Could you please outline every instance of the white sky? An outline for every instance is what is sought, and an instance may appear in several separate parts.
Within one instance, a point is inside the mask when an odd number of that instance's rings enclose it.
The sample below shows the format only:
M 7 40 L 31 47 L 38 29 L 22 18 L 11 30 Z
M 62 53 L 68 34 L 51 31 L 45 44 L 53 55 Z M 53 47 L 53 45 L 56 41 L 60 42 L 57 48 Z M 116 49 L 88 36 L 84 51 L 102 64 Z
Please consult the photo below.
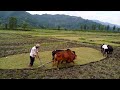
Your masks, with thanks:
M 63 14 L 72 16 L 76 16 L 81 17 L 85 19 L 94 20 L 99 20 L 104 22 L 108 22 L 112 24 L 115 24 L 120 25 L 120 11 L 26 11 L 29 12 L 31 14 L 40 14 L 38 15 L 47 14 L 53 14 L 51 15 L 59 14 Z

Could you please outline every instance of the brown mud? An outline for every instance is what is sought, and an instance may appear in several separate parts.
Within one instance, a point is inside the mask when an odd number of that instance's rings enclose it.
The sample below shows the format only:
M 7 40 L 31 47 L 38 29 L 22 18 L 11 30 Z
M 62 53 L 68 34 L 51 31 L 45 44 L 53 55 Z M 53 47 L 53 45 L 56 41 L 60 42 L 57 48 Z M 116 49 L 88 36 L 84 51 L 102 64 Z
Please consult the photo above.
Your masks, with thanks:
M 106 58 L 102 60 L 83 65 L 74 66 L 66 68 L 62 68 L 58 70 L 57 69 L 53 69 L 45 70 L 43 68 L 31 69 L 23 69 L 5 70 L 0 69 L 0 79 L 120 79 L 120 47 L 114 47 L 114 52 Z M 79 47 L 89 47 L 94 48 L 98 50 L 100 50 L 100 46 L 99 45 L 95 45 L 81 44 L 73 42 L 67 41 L 63 44 L 55 47 L 54 46 L 50 48 L 43 47 L 42 50 L 43 51 L 58 49 L 66 48 Z M 56 42 L 58 40 L 52 40 Z M 62 40 L 63 39 L 59 40 L 62 41 Z M 43 39 L 42 41 L 44 41 Z M 45 41 L 46 43 L 46 40 Z

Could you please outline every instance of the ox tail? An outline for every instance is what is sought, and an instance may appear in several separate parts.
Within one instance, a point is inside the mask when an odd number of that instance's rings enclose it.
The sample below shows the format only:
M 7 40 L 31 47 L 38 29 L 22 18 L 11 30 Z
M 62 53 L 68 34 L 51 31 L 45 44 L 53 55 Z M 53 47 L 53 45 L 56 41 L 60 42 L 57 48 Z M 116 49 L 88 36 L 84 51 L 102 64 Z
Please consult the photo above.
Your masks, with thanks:
M 55 64 L 57 55 L 55 54 L 52 60 L 53 62 L 53 67 Z

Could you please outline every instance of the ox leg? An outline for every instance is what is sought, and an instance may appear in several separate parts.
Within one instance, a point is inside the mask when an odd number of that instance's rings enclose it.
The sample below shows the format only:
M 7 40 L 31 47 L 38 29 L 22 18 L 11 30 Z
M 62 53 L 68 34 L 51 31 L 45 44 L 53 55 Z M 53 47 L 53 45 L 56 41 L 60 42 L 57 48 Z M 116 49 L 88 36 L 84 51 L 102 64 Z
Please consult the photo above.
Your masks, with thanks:
M 54 66 L 56 61 L 54 59 L 53 62 L 52 66 Z
M 54 59 L 52 65 L 53 67 L 54 65 Z
M 59 66 L 60 61 L 58 61 L 57 64 L 57 70 L 59 70 L 58 64 Z
M 76 64 L 74 63 L 76 62 L 72 61 L 73 62 L 73 66 Z
M 66 62 L 65 68 L 67 68 L 68 63 Z
M 61 65 L 64 61 L 63 59 L 61 62 Z
M 66 64 L 65 66 L 67 69 L 69 62 L 70 64 L 70 60 L 66 60 Z
M 75 64 L 74 60 L 73 62 L 72 60 L 73 64 Z

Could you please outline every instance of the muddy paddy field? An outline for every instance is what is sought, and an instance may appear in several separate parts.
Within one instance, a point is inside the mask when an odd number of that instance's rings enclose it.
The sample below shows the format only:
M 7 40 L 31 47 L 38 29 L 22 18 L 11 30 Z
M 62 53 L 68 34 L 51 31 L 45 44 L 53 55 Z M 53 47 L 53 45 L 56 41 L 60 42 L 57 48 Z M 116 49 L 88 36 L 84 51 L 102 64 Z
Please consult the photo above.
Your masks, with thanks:
M 119 79 L 120 77 L 120 47 L 119 42 L 120 34 L 118 33 L 93 32 L 73 31 L 62 31 L 58 33 L 58 31 L 51 30 L 47 30 L 23 31 L 14 31 L 0 30 L 0 79 Z M 15 60 L 15 63 L 23 63 L 24 65 L 24 62 L 17 62 L 17 60 L 20 60 L 25 57 L 22 56 L 20 57 L 18 56 L 17 58 L 17 55 L 26 55 L 25 58 L 27 58 L 26 61 L 26 67 L 29 60 L 29 52 L 31 47 L 35 45 L 35 43 L 40 43 L 41 45 L 40 51 L 41 59 L 46 61 L 51 60 L 51 56 L 50 55 L 52 51 L 52 50 L 59 49 L 64 49 L 71 48 L 72 50 L 76 50 L 78 58 L 76 60 L 76 65 L 67 67 L 68 68 L 63 67 L 58 70 L 55 68 L 48 68 L 46 65 L 47 69 L 43 67 L 37 67 L 39 66 L 39 62 L 36 58 L 35 64 L 33 69 L 26 69 L 22 68 L 22 64 L 19 69 L 16 64 L 12 65 Z M 100 44 L 101 44 L 104 43 L 109 44 L 113 46 L 114 50 L 113 54 L 106 58 L 101 56 L 100 49 Z M 92 52 L 92 50 L 96 50 L 96 52 Z M 46 59 L 46 57 L 47 53 L 48 55 Z M 42 62 L 45 63 L 44 61 Z

